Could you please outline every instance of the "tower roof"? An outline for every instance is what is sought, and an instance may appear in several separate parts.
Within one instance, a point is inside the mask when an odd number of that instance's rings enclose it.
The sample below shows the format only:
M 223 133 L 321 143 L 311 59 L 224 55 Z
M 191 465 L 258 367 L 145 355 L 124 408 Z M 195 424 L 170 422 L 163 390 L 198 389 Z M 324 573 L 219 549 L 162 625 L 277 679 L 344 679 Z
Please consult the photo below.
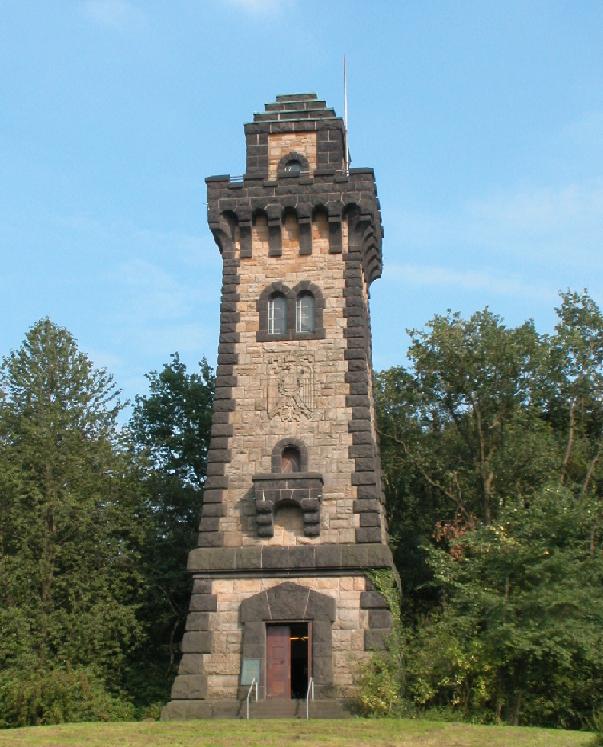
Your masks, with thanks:
M 276 101 L 265 104 L 265 111 L 260 113 L 254 113 L 252 122 L 273 122 L 324 119 L 338 119 L 334 109 L 328 108 L 324 100 L 318 100 L 316 93 L 292 93 L 276 95 Z

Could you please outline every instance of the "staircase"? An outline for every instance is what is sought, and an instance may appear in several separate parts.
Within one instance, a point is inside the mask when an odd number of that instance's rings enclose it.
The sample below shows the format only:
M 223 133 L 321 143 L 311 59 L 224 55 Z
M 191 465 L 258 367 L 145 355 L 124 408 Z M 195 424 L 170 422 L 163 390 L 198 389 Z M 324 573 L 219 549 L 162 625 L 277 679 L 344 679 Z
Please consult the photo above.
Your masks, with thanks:
M 292 700 L 268 699 L 266 700 L 254 701 L 250 702 L 250 719 L 287 718 L 306 718 L 306 699 Z M 330 719 L 347 718 L 352 716 L 351 712 L 347 709 L 344 701 L 331 699 L 329 700 L 310 700 L 309 707 L 309 718 L 326 718 Z

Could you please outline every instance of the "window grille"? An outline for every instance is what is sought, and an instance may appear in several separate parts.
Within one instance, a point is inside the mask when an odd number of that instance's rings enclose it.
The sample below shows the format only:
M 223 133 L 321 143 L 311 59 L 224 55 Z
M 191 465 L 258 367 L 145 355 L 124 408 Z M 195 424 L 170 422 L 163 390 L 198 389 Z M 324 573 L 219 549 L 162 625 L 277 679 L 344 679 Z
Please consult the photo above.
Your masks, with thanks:
M 286 316 L 287 306 L 285 297 L 277 294 L 271 297 L 268 304 L 268 333 L 274 335 L 282 335 L 286 333 Z
M 315 303 L 313 295 L 309 292 L 302 292 L 297 296 L 296 313 L 296 332 L 303 333 L 314 332 L 315 328 Z

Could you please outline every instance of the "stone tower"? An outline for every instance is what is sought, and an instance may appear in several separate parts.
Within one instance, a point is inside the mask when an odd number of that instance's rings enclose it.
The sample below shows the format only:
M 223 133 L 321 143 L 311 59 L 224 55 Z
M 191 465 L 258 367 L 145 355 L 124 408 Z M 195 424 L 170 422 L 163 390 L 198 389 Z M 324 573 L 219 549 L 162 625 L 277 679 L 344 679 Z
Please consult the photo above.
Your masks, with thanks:
M 369 287 L 381 272 L 381 215 L 372 168 L 345 169 L 344 122 L 314 94 L 280 95 L 245 126 L 247 160 L 244 177 L 216 176 L 208 177 L 208 222 L 223 259 L 217 380 L 208 467 L 198 545 L 189 555 L 188 567 L 194 581 L 179 671 L 163 718 L 237 715 L 254 676 L 259 683 L 259 700 L 279 701 L 304 698 L 312 677 L 318 716 L 320 701 L 344 698 L 352 692 L 356 662 L 381 646 L 392 622 L 385 600 L 373 588 L 367 575 L 371 569 L 393 569 L 384 520 L 372 385 Z

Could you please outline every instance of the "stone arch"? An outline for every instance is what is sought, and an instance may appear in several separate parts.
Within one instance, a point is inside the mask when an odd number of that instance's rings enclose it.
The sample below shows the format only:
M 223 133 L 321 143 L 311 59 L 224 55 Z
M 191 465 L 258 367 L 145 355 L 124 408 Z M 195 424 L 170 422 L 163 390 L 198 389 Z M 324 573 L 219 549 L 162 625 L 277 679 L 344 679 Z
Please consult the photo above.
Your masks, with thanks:
M 266 675 L 265 669 L 266 649 L 265 628 L 266 622 L 310 622 L 312 626 L 312 674 L 315 683 L 316 697 L 320 698 L 328 695 L 333 683 L 332 662 L 332 627 L 336 614 L 336 603 L 334 598 L 293 582 L 284 582 L 265 591 L 259 592 L 240 603 L 240 620 L 243 625 L 242 658 L 260 659 L 261 663 L 259 688 L 261 693 L 265 691 Z M 241 690 L 241 696 L 246 695 L 247 688 Z
M 272 283 L 263 290 L 256 303 L 256 308 L 259 315 L 259 329 L 256 335 L 256 341 L 265 341 L 277 339 L 288 339 L 291 326 L 295 321 L 295 297 L 290 289 L 280 281 L 277 281 Z M 275 294 L 282 294 L 287 300 L 287 329 L 284 335 L 272 335 L 268 333 L 268 305 L 269 299 Z
M 273 473 L 281 473 L 281 457 L 283 450 L 289 447 L 293 447 L 299 451 L 300 459 L 300 472 L 308 472 L 308 455 L 307 448 L 302 440 L 291 437 L 287 437 L 277 442 L 274 447 L 272 453 L 271 464 Z
M 295 337 L 303 339 L 313 339 L 325 337 L 325 331 L 323 325 L 323 311 L 325 307 L 325 301 L 321 289 L 316 285 L 309 281 L 301 281 L 292 289 L 291 294 L 295 302 L 299 294 L 303 292 L 310 292 L 314 298 L 314 311 L 315 315 L 313 332 L 295 332 Z M 295 322 L 292 329 L 296 330 Z
M 298 178 L 301 176 L 308 176 L 310 173 L 310 165 L 308 159 L 302 153 L 291 151 L 281 158 L 277 166 L 277 178 Z M 287 165 L 296 160 L 300 165 L 300 169 L 299 173 L 289 173 L 286 171 Z

